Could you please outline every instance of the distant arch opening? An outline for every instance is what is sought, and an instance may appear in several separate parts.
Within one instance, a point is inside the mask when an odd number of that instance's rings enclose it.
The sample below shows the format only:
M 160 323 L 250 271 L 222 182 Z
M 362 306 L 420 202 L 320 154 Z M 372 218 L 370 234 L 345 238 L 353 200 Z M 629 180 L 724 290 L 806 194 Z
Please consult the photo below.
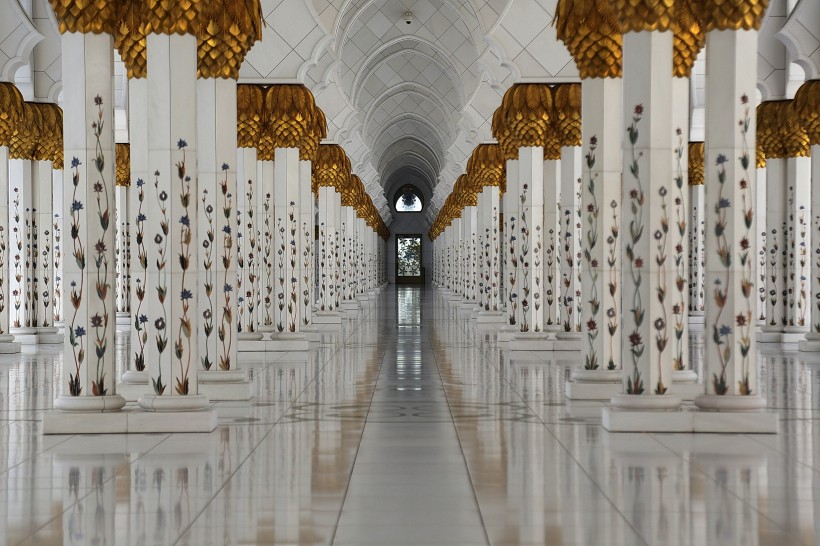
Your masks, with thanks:
M 423 210 L 424 206 L 423 194 L 417 187 L 411 184 L 406 184 L 397 191 L 394 203 L 394 207 L 397 213 L 412 212 L 420 212 Z

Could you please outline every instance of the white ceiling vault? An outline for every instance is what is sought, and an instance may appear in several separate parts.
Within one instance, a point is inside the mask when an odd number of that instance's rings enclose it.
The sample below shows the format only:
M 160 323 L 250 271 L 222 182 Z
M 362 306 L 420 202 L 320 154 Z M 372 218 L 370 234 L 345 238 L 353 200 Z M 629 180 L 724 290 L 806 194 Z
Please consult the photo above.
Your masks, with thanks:
M 550 25 L 556 0 L 261 0 L 266 23 L 262 40 L 249 53 L 240 73 L 243 82 L 303 82 L 315 93 L 317 104 L 325 111 L 328 121 L 328 140 L 342 144 L 384 218 L 390 220 L 385 192 L 407 178 L 425 186 L 432 198 L 427 217 L 432 219 L 466 165 L 467 158 L 477 144 L 491 140 L 491 117 L 509 86 L 518 81 L 577 81 L 575 65 Z M 404 13 L 413 13 L 408 25 Z

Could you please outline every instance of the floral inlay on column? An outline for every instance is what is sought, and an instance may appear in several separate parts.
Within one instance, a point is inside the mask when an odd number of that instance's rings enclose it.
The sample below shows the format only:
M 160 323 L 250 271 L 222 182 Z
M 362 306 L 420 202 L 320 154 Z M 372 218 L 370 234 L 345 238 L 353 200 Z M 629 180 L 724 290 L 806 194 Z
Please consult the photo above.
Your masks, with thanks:
M 290 276 L 290 283 L 287 306 L 288 314 L 288 332 L 295 332 L 297 327 L 299 305 L 298 280 L 296 276 L 298 261 L 298 246 L 296 240 L 298 233 L 298 209 L 295 205 L 294 201 L 290 201 L 288 209 L 288 261 Z
M 84 246 L 80 237 L 81 217 L 80 211 L 84 209 L 84 205 L 77 197 L 80 178 L 79 168 L 81 164 L 80 160 L 74 156 L 71 162 L 73 191 L 71 209 L 71 221 L 72 255 L 77 265 L 79 272 L 79 284 L 75 281 L 71 281 L 70 300 L 73 310 L 72 318 L 69 324 L 69 340 L 72 350 L 75 373 L 69 375 L 68 391 L 71 396 L 80 396 L 82 391 L 80 378 L 81 368 L 85 359 L 85 342 L 86 328 L 78 323 L 78 313 L 84 297 L 86 259 Z M 17 211 L 17 201 L 15 207 L 15 216 L 19 218 Z M 19 297 L 15 306 L 19 310 Z M 16 260 L 16 266 L 19 262 L 19 255 Z M 16 325 L 19 326 L 19 320 Z
M 23 277 L 22 272 L 22 258 L 23 244 L 20 227 L 20 195 L 19 188 L 15 187 L 13 189 L 14 197 L 12 201 L 14 212 L 13 216 L 14 220 L 14 226 L 13 231 L 15 239 L 15 243 L 16 251 L 14 255 L 14 275 L 16 283 L 16 287 L 12 292 L 13 302 L 15 313 L 15 318 L 12 324 L 18 328 L 22 326 L 21 308 L 22 304 L 21 293 L 23 289 L 22 281 Z M 72 160 L 72 168 L 76 167 Z M 77 158 L 77 166 L 80 162 Z M 76 186 L 75 188 L 75 197 L 76 195 Z M 82 209 L 82 202 L 80 206 Z
M 192 324 L 189 311 L 193 294 L 192 289 L 186 285 L 186 277 L 191 264 L 191 247 L 193 234 L 190 219 L 191 191 L 191 178 L 186 173 L 185 149 L 188 144 L 181 138 L 177 146 L 183 152 L 182 160 L 176 164 L 180 186 L 179 201 L 183 213 L 179 220 L 180 226 L 180 239 L 178 254 L 181 272 L 180 289 L 180 297 L 182 312 L 179 321 L 176 338 L 174 342 L 174 353 L 179 365 L 179 374 L 176 378 L 175 391 L 181 395 L 189 395 L 189 377 L 192 351 L 191 346 Z
M 609 267 L 609 280 L 607 284 L 609 300 L 609 306 L 606 312 L 610 346 L 610 357 L 607 366 L 607 370 L 613 370 L 617 367 L 614 361 L 614 339 L 619 327 L 619 317 L 618 306 L 620 299 L 618 296 L 618 272 L 614 269 L 617 262 L 617 241 L 619 234 L 618 203 L 614 199 L 610 204 L 610 208 L 612 212 L 612 218 L 610 232 L 607 238 L 607 263 Z
M 242 210 L 237 207 L 236 216 L 236 225 L 237 229 L 236 242 L 237 271 L 236 280 L 236 287 L 238 295 L 237 300 L 238 305 L 237 310 L 237 330 L 240 334 L 245 331 L 244 320 L 245 305 L 246 297 L 243 293 L 244 287 L 243 281 L 245 262 L 242 243 L 244 236 L 243 227 Z M 251 294 L 245 293 L 249 299 Z
M 574 244 L 574 237 L 573 214 L 569 209 L 565 209 L 564 214 L 564 232 L 563 236 L 564 244 L 563 249 L 567 267 L 569 268 L 569 273 L 562 274 L 563 295 L 562 293 L 561 302 L 564 308 L 564 315 L 563 328 L 565 332 L 575 331 L 573 314 L 575 305 L 574 300 L 574 294 L 572 291 L 572 272 L 574 265 L 574 258 L 573 254 Z
M 642 154 L 635 154 L 635 148 L 639 136 L 638 125 L 643 113 L 643 106 L 639 104 L 635 107 L 632 122 L 627 131 L 632 153 L 630 171 L 637 187 L 629 192 L 629 202 L 632 215 L 629 226 L 629 240 L 625 247 L 625 252 L 629 265 L 629 271 L 634 287 L 630 310 L 633 329 L 629 336 L 630 352 L 632 357 L 633 371 L 627 382 L 627 394 L 642 394 L 645 390 L 639 367 L 639 360 L 643 356 L 645 348 L 640 332 L 641 327 L 645 318 L 645 310 L 639 289 L 643 280 L 642 269 L 644 265 L 644 258 L 636 255 L 634 250 L 643 236 L 644 227 L 642 210 L 645 198 L 641 183 L 638 160 Z
M 794 275 L 799 283 L 799 288 L 797 296 L 797 315 L 796 320 L 797 326 L 806 326 L 807 297 L 807 276 L 808 252 L 806 243 L 807 227 L 807 223 L 805 217 L 806 211 L 804 205 L 800 205 L 797 227 L 799 239 L 797 245 L 798 250 L 797 263 L 797 269 Z
M 222 229 L 221 261 L 224 271 L 222 293 L 220 324 L 218 330 L 218 345 L 222 348 L 218 363 L 220 370 L 228 370 L 232 369 L 231 352 L 233 340 L 233 310 L 231 294 L 234 288 L 230 282 L 230 270 L 233 253 L 233 237 L 230 225 L 230 219 L 233 213 L 233 196 L 228 190 L 228 178 L 229 164 L 223 163 L 221 168 L 225 175 L 219 184 L 222 201 L 221 209 L 225 223 Z
M 62 238 L 62 222 L 58 213 L 54 213 L 55 221 L 53 225 L 54 241 L 55 241 L 54 250 L 54 269 L 55 285 L 54 283 L 53 317 L 55 322 L 62 320 L 62 246 L 61 242 Z M 4 230 L 0 226 L 0 239 L 4 239 L 3 248 L 5 251 Z M 1 260 L 4 262 L 6 258 L 4 253 Z
M 271 194 L 267 192 L 263 203 L 264 217 L 264 244 L 263 265 L 265 269 L 265 276 L 266 280 L 265 287 L 265 296 L 264 300 L 265 308 L 265 314 L 264 323 L 267 327 L 273 325 L 272 312 L 274 290 L 273 267 L 273 254 L 274 236 L 270 221 L 270 211 L 272 206 L 271 199 Z
M 204 270 L 203 284 L 207 302 L 202 302 L 204 308 L 202 312 L 203 326 L 203 331 L 205 335 L 204 354 L 201 358 L 201 363 L 204 370 L 209 371 L 213 364 L 210 354 L 210 338 L 213 333 L 214 325 L 215 305 L 213 291 L 214 287 L 213 256 L 213 250 L 215 241 L 214 220 L 213 216 L 214 208 L 210 201 L 208 189 L 203 188 L 201 202 L 207 226 L 205 237 L 202 241 L 203 253 L 202 263 Z
M 245 298 L 245 303 L 247 310 L 247 322 L 244 331 L 249 332 L 256 332 L 256 317 L 255 313 L 259 297 L 258 281 L 259 279 L 256 268 L 257 232 L 255 222 L 255 194 L 253 188 L 253 182 L 250 178 L 248 181 L 248 190 L 246 193 L 246 201 L 247 205 L 245 213 L 247 217 L 246 229 L 248 250 L 247 251 L 247 266 L 248 270 L 247 277 L 249 285 L 246 289 Z M 269 313 L 270 306 L 266 305 L 266 312 Z M 266 288 L 272 291 L 272 285 Z
M 309 325 L 309 319 L 311 306 L 310 295 L 310 275 L 313 253 L 312 255 L 310 243 L 312 233 L 312 226 L 305 222 L 302 223 L 303 243 L 303 248 L 302 253 L 303 265 L 302 279 L 303 283 L 302 294 L 302 306 L 301 319 L 304 326 Z M 353 299 L 353 281 L 349 282 L 350 298 Z M 352 263 L 353 254 L 351 250 L 350 257 Z M 353 275 L 349 276 L 352 280 Z
M 739 160 L 742 170 L 739 186 L 741 190 L 741 203 L 743 215 L 744 231 L 741 236 L 739 258 L 743 270 L 740 282 L 740 286 L 746 310 L 735 318 L 738 331 L 738 344 L 742 360 L 741 369 L 742 378 L 738 386 L 738 392 L 743 395 L 752 395 L 752 390 L 750 384 L 750 363 L 751 337 L 754 333 L 753 329 L 753 307 L 752 303 L 753 277 L 753 263 L 754 257 L 750 252 L 755 199 L 749 186 L 750 175 L 749 171 L 751 159 L 748 141 L 748 133 L 750 126 L 750 110 L 748 97 L 744 94 L 741 98 L 741 103 L 745 106 L 743 118 L 739 122 L 742 138 L 742 145 Z M 721 359 L 722 373 L 720 378 L 713 378 L 716 393 L 720 394 L 718 385 L 726 385 L 725 364 L 728 364 L 729 358 Z M 721 164 L 719 168 L 719 180 L 722 187 L 725 182 L 725 167 Z M 725 389 L 722 394 L 726 393 Z
M 277 216 L 276 223 L 276 231 L 278 234 L 278 239 L 279 243 L 277 251 L 278 258 L 277 265 L 277 280 L 279 289 L 276 294 L 278 310 L 276 328 L 279 333 L 285 331 L 285 316 L 284 312 L 285 306 L 285 280 L 286 274 L 285 270 L 286 252 L 286 229 L 282 222 L 282 218 Z
M 155 179 L 154 184 L 160 216 L 160 231 L 155 234 L 154 241 L 157 248 L 157 259 L 156 263 L 158 275 L 156 288 L 157 298 L 162 310 L 161 315 L 154 321 L 155 333 L 155 341 L 158 353 L 158 360 L 161 361 L 168 344 L 168 337 L 166 329 L 168 325 L 168 309 L 166 303 L 168 292 L 168 240 L 170 233 L 170 221 L 167 206 L 168 195 L 166 191 L 159 191 L 159 171 L 154 172 Z M 162 366 L 157 366 L 157 377 L 151 379 L 154 393 L 158 396 L 164 394 L 166 386 L 163 382 L 162 373 Z
M 508 274 L 509 292 L 508 298 L 509 306 L 508 321 L 510 325 L 516 325 L 517 321 L 518 294 L 516 287 L 518 268 L 518 247 L 516 233 L 516 220 L 515 216 L 511 216 L 509 220 L 509 243 L 508 241 L 510 269 Z
M 684 246 L 687 235 L 687 227 L 686 212 L 684 202 L 684 192 L 683 167 L 682 163 L 684 147 L 681 128 L 677 128 L 678 144 L 674 151 L 677 167 L 677 171 L 674 180 L 677 191 L 675 198 L 675 211 L 678 240 L 675 246 L 674 260 L 675 268 L 675 284 L 677 291 L 677 297 L 673 307 L 673 313 L 675 341 L 673 364 L 673 370 L 682 371 L 687 368 L 687 364 L 684 360 L 684 343 L 688 343 L 688 339 L 682 339 L 685 330 L 684 319 L 685 315 L 684 310 L 687 306 L 686 295 L 686 284 Z
M 144 371 L 146 366 L 145 357 L 145 347 L 148 337 L 148 317 L 141 312 L 146 293 L 148 260 L 145 244 L 145 223 L 148 219 L 143 211 L 143 206 L 145 198 L 144 182 L 141 178 L 136 181 L 138 205 L 137 210 L 135 239 L 137 246 L 137 256 L 140 269 L 135 275 L 135 292 L 137 303 L 133 316 L 133 326 L 136 331 L 139 345 L 134 354 L 133 362 L 135 371 Z
M 591 257 L 598 244 L 599 234 L 599 223 L 600 209 L 596 196 L 596 189 L 597 173 L 592 174 L 596 162 L 595 153 L 597 146 L 597 138 L 594 134 L 589 141 L 589 150 L 585 157 L 587 167 L 590 172 L 586 187 L 591 202 L 587 205 L 586 214 L 588 228 L 585 235 L 583 254 L 587 267 L 587 272 L 591 280 L 589 285 L 591 289 L 588 301 L 589 307 L 589 313 L 587 321 L 587 339 L 588 347 L 584 361 L 584 369 L 589 370 L 595 370 L 599 368 L 598 357 L 595 347 L 595 341 L 599 334 L 597 319 L 601 307 L 597 286 L 600 273 L 598 261 Z

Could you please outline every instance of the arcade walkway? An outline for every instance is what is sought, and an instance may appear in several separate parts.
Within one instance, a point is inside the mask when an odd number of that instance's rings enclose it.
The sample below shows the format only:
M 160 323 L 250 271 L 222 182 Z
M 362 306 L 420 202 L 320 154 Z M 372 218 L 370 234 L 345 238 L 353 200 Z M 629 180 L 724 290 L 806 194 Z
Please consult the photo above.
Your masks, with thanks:
M 650 544 L 776 545 L 816 544 L 820 537 L 820 439 L 817 434 L 820 365 L 800 361 L 795 353 L 762 354 L 761 371 L 770 406 L 782 416 L 781 433 L 776 436 L 607 434 L 600 425 L 600 404 L 567 403 L 561 392 L 574 361 L 564 360 L 509 362 L 487 334 L 476 333 L 474 323 L 456 319 L 432 289 L 390 288 L 364 312 L 361 322 L 346 321 L 340 334 L 327 337 L 304 361 L 291 354 L 244 356 L 241 364 L 251 371 L 255 397 L 251 404 L 219 404 L 220 426 L 213 434 L 41 436 L 42 411 L 50 407 L 61 378 L 59 351 L 0 357 L 0 544 L 95 544 L 483 545 L 617 545 Z M 702 338 L 693 339 L 693 354 L 702 353 Z

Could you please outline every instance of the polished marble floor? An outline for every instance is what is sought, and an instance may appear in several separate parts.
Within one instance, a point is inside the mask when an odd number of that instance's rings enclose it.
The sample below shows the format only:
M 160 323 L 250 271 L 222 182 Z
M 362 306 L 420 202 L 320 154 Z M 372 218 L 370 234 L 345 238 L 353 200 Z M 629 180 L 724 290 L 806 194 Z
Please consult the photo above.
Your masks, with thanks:
M 62 380 L 60 351 L 47 349 L 0 359 L 0 544 L 226 545 L 230 544 L 345 545 L 722 545 L 820 545 L 820 359 L 812 363 L 784 347 L 763 347 L 761 373 L 770 407 L 780 415 L 782 432 L 775 436 L 729 435 L 609 434 L 602 429 L 599 403 L 568 403 L 561 393 L 575 360 L 536 355 L 511 363 L 492 336 L 456 315 L 431 288 L 391 288 L 362 311 L 361 321 L 345 321 L 340 333 L 326 335 L 305 357 L 287 353 L 240 357 L 252 377 L 255 399 L 249 404 L 218 404 L 219 428 L 212 434 L 41 436 L 41 420 Z M 692 354 L 702 354 L 702 333 L 692 338 Z M 128 353 L 124 335 L 117 350 Z

